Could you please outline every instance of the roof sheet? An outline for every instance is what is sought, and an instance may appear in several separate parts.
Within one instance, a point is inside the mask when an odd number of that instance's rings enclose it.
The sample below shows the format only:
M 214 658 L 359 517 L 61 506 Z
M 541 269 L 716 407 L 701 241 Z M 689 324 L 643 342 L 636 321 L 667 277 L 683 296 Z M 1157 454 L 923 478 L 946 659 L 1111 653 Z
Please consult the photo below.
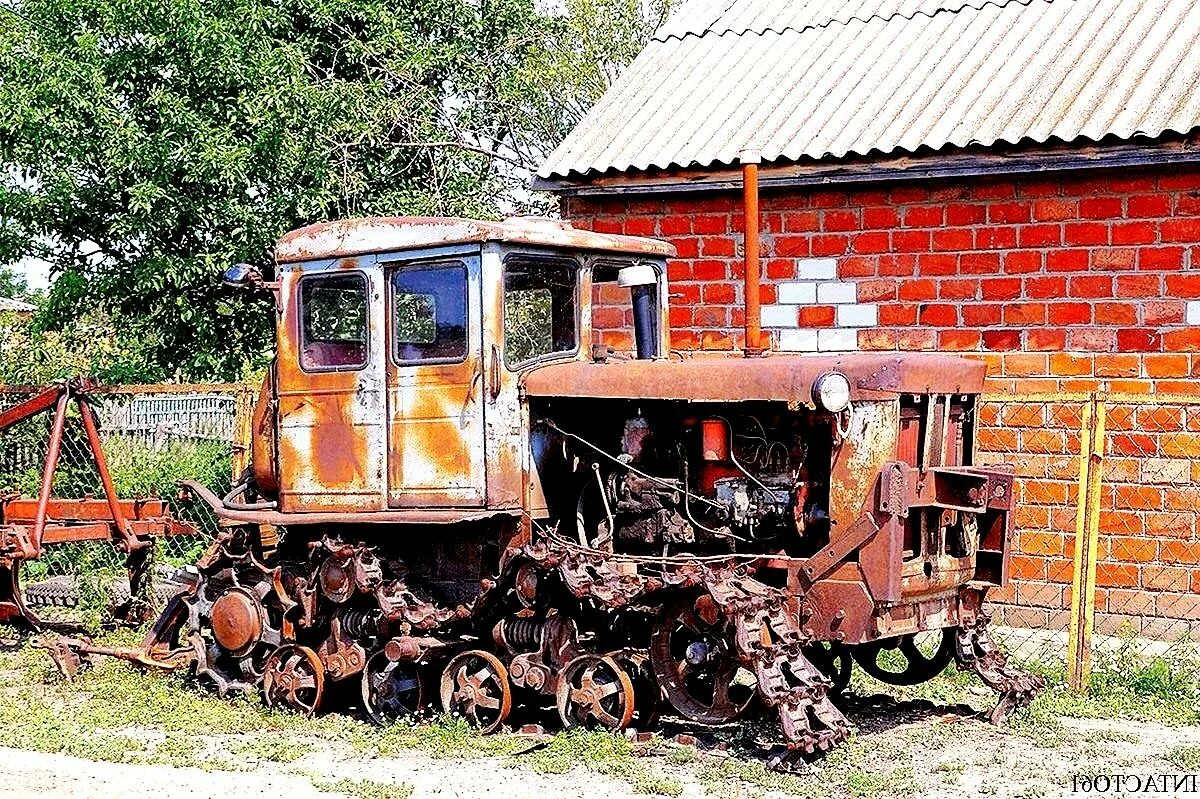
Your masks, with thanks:
M 286 233 L 275 245 L 275 259 L 281 263 L 349 257 L 357 255 L 475 242 L 501 241 L 575 249 L 618 252 L 654 256 L 674 256 L 675 248 L 668 243 L 654 239 L 601 233 L 575 228 L 567 222 L 537 217 L 513 217 L 501 222 L 493 222 L 444 217 L 369 217 L 317 223 Z
M 689 0 L 674 15 L 541 168 L 542 177 L 598 172 L 734 164 L 743 150 L 757 151 L 765 161 L 840 158 L 982 144 L 1088 140 L 1189 132 L 1200 125 L 1200 5 L 1186 0 L 695 0 Z

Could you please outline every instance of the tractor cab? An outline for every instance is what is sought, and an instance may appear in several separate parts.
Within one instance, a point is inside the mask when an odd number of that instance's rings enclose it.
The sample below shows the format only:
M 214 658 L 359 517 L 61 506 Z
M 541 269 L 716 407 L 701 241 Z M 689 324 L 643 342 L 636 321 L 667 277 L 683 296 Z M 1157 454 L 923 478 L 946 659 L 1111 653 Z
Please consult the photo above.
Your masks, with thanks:
M 277 356 L 269 389 L 274 419 L 260 406 L 257 432 L 274 434 L 256 436 L 255 475 L 259 489 L 274 489 L 279 512 L 367 512 L 406 509 L 515 509 L 522 505 L 523 419 L 517 384 L 522 373 L 547 361 L 585 359 L 591 346 L 593 295 L 628 297 L 628 339 L 642 357 L 657 357 L 667 351 L 665 260 L 674 250 L 664 242 L 583 231 L 553 220 L 520 218 L 498 223 L 436 218 L 377 218 L 316 224 L 290 233 L 277 243 Z

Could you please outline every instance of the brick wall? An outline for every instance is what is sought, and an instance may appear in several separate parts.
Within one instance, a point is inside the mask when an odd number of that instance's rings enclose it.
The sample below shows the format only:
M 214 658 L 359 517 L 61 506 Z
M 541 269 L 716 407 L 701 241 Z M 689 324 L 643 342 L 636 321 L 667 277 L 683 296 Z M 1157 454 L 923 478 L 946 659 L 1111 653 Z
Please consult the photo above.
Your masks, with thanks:
M 890 350 L 958 352 L 989 362 L 989 391 L 1002 393 L 1113 391 L 1146 394 L 1199 394 L 1194 378 L 1200 371 L 1200 167 L 1150 169 L 763 192 L 763 321 L 778 349 L 800 351 Z M 1199 499 L 1189 483 L 1200 478 L 1190 459 L 1200 456 L 1200 406 L 1115 405 L 1106 446 L 1098 627 L 1133 617 L 1141 629 L 1161 617 L 1190 620 L 1200 617 Z M 629 198 L 568 198 L 563 213 L 580 227 L 669 239 L 680 253 L 668 266 L 672 292 L 672 342 L 679 349 L 733 349 L 741 346 L 742 288 L 740 196 L 731 193 Z M 979 442 L 992 459 L 1019 464 L 1024 502 L 1015 583 L 1007 598 L 1036 611 L 1027 621 L 1053 624 L 1068 606 L 1079 445 L 1079 405 L 1011 402 L 997 407 Z M 598 295 L 600 335 L 616 347 L 630 347 L 626 292 Z

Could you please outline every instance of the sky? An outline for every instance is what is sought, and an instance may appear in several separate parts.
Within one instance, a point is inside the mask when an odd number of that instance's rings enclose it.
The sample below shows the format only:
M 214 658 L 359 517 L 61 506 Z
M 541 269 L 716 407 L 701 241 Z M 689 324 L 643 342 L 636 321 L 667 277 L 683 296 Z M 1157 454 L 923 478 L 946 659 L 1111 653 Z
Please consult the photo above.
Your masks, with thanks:
M 11 267 L 15 272 L 24 274 L 30 288 L 34 290 L 41 290 L 47 288 L 50 282 L 49 277 L 50 266 L 47 262 L 30 258 L 18 262 Z

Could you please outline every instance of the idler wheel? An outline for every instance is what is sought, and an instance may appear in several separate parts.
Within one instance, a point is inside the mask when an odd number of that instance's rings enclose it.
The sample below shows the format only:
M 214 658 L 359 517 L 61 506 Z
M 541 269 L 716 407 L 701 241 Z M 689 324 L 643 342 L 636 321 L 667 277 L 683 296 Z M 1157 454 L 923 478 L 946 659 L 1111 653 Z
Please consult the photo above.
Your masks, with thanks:
M 557 709 L 565 727 L 603 728 L 610 731 L 618 731 L 628 726 L 633 716 L 636 703 L 633 684 L 629 676 L 610 656 L 584 655 L 571 661 L 561 673 L 557 691 Z
M 850 647 L 854 660 L 871 676 L 880 681 L 891 685 L 906 686 L 915 685 L 929 680 L 941 673 L 953 659 L 955 648 L 955 628 L 946 628 L 936 632 L 911 634 L 878 642 Z M 924 639 L 918 642 L 918 635 Z M 896 663 L 899 658 L 903 663 Z
M 851 677 L 853 665 L 853 656 L 847 647 L 837 642 L 817 642 L 803 648 L 804 656 L 832 683 L 827 692 L 832 695 L 841 694 L 848 687 Z
M 650 649 L 651 668 L 668 701 L 676 711 L 689 720 L 707 724 L 727 723 L 738 717 L 753 700 L 757 687 L 754 674 L 742 667 L 733 643 L 733 631 L 707 594 L 663 606 L 653 626 Z
M 607 653 L 628 675 L 633 685 L 635 701 L 635 709 L 630 726 L 643 731 L 652 730 L 656 725 L 662 701 L 662 693 L 652 672 L 648 655 L 643 651 L 627 649 Z
M 278 648 L 267 660 L 262 679 L 263 693 L 267 705 L 273 708 L 286 708 L 311 717 L 320 705 L 324 688 L 324 668 L 316 653 L 308 647 L 292 644 L 287 644 Z
M 249 653 L 261 638 L 264 625 L 265 611 L 257 598 L 244 588 L 234 587 L 225 592 L 213 603 L 210 614 L 213 635 L 218 644 L 232 656 L 241 657 Z
M 442 673 L 440 691 L 443 708 L 446 712 L 462 715 L 468 722 L 486 734 L 497 730 L 508 716 L 512 707 L 512 690 L 507 670 L 501 661 L 490 653 L 482 650 L 468 650 L 451 659 Z
M 379 724 L 387 724 L 401 717 L 415 715 L 424 707 L 424 691 L 418 664 L 409 660 L 392 661 L 382 649 L 370 657 L 362 674 L 361 688 L 364 707 L 371 718 Z

